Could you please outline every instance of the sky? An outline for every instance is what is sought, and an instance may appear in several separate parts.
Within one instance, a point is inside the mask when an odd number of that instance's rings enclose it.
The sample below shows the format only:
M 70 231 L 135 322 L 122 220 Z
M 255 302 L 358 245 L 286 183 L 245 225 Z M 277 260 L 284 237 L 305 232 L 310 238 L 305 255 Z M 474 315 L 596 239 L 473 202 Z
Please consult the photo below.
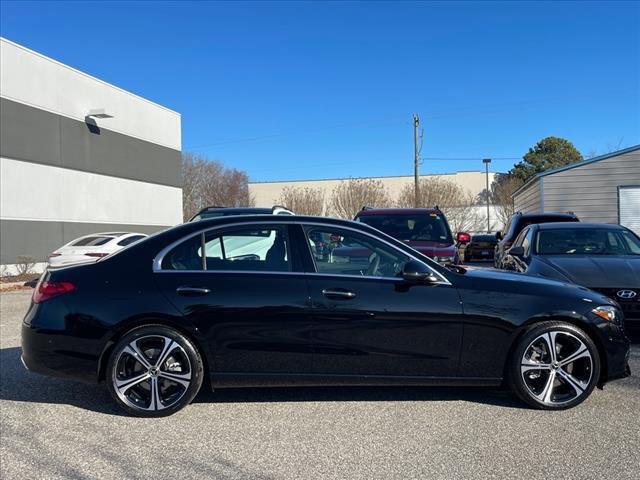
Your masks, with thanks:
M 404 175 L 413 174 L 413 113 L 419 114 L 424 131 L 421 174 L 483 169 L 481 158 L 492 158 L 491 170 L 505 172 L 540 139 L 550 135 L 568 138 L 586 156 L 640 144 L 640 2 L 470 2 L 153 2 L 4 2 L 0 4 L 0 35 L 182 114 L 182 151 L 196 153 L 246 171 L 253 181 Z

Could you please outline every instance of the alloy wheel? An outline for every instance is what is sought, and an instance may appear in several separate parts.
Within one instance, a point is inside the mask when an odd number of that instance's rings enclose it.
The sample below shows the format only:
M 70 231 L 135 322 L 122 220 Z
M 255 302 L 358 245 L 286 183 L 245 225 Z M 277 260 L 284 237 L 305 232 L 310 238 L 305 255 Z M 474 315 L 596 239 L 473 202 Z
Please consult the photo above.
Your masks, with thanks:
M 535 338 L 526 348 L 522 357 L 520 369 L 524 384 L 530 393 L 539 401 L 548 406 L 558 406 L 572 401 L 587 393 L 593 375 L 594 361 L 589 348 L 575 335 L 566 331 L 552 330 L 544 333 Z
M 192 382 L 192 371 L 189 357 L 183 347 L 173 339 L 160 335 L 148 335 L 136 338 L 122 348 L 117 357 L 112 376 L 113 385 L 115 392 L 124 403 L 133 408 L 148 411 L 157 411 L 167 409 L 178 403 L 187 391 Z

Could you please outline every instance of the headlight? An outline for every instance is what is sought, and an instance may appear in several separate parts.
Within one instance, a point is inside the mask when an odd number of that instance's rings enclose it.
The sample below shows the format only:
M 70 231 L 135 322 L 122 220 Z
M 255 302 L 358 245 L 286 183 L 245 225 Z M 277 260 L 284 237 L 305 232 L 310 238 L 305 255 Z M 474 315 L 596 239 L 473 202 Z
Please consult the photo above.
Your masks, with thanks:
M 600 306 L 593 309 L 592 312 L 593 313 L 601 318 L 606 321 L 614 322 L 618 322 L 620 319 L 620 313 L 615 307 L 611 306 Z

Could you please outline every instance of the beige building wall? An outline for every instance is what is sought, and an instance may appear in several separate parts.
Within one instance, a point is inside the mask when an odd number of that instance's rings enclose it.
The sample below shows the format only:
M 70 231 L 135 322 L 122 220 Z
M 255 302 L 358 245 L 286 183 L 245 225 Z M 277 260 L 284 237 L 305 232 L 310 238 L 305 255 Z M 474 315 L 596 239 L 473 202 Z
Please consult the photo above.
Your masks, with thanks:
M 278 181 L 274 182 L 254 182 L 249 184 L 250 194 L 254 197 L 256 207 L 269 207 L 277 203 L 283 189 L 287 187 L 312 188 L 321 189 L 324 193 L 324 212 L 326 213 L 333 189 L 341 183 L 350 179 L 325 179 L 319 180 Z M 478 171 L 465 171 L 448 174 L 430 175 L 424 175 L 420 178 L 429 178 L 436 177 L 452 181 L 474 196 L 480 194 L 486 187 L 485 173 Z M 397 176 L 393 177 L 366 177 L 382 181 L 391 198 L 395 200 L 399 195 L 403 187 L 407 184 L 413 184 L 413 176 Z M 489 184 L 493 183 L 494 173 L 489 173 Z

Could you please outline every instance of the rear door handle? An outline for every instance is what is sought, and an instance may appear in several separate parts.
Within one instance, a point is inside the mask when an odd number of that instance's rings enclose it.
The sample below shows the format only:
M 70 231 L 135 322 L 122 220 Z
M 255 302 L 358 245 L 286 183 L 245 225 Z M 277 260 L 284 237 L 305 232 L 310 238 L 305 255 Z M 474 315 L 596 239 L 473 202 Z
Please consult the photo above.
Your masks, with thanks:
M 205 295 L 211 292 L 209 288 L 201 287 L 181 286 L 176 289 L 176 294 L 184 296 L 198 296 Z
M 352 299 L 356 297 L 356 293 L 347 290 L 341 289 L 322 289 L 322 293 L 325 297 L 335 299 L 342 299 L 346 300 L 348 299 Z

